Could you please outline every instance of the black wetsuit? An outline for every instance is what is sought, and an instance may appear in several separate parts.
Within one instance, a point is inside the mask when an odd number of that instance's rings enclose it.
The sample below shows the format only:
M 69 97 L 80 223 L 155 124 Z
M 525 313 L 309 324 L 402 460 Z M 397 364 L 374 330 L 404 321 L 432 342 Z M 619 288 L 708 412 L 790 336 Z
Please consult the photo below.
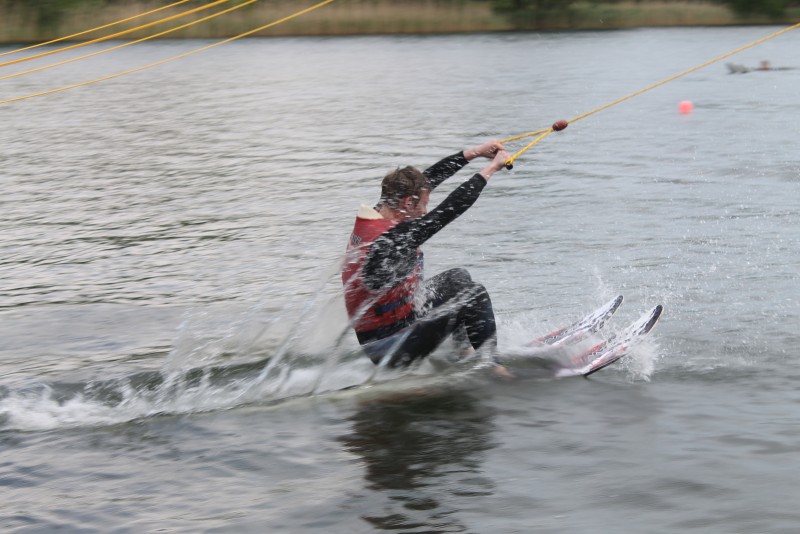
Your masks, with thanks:
M 397 343 L 383 343 L 391 346 L 389 366 L 407 365 L 415 359 L 426 356 L 451 334 L 463 327 L 471 345 L 476 349 L 488 341 L 495 342 L 496 327 L 491 301 L 485 287 L 472 281 L 466 269 L 452 269 L 439 274 L 424 282 L 423 287 L 425 304 L 403 321 L 358 336 L 360 344 L 366 344 L 391 337 L 398 337 Z M 406 278 L 413 270 L 418 260 L 416 249 L 474 204 L 487 182 L 481 174 L 475 174 L 449 194 L 447 198 L 424 216 L 398 223 L 373 242 L 363 265 L 362 275 L 365 286 L 375 291 L 387 288 Z M 459 152 L 440 161 L 424 171 L 432 190 L 461 169 L 468 163 L 463 154 Z M 384 356 L 385 348 L 366 351 L 376 363 Z

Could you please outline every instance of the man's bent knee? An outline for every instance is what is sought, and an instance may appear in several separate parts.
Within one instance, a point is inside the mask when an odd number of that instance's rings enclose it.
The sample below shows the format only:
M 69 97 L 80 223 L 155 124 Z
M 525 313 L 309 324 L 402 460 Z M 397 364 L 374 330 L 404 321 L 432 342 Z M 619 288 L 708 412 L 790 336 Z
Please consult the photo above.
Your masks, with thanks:
M 470 274 L 466 269 L 462 268 L 454 268 L 447 271 L 445 271 L 447 275 L 449 282 L 457 286 L 465 288 L 473 285 L 473 281 Z

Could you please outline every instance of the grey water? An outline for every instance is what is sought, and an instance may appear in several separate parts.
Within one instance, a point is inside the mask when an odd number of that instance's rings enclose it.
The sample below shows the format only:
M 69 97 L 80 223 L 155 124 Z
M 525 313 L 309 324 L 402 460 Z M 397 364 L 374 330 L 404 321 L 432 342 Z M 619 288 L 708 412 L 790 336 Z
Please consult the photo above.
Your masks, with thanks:
M 775 26 L 479 35 L 270 39 L 246 40 L 99 84 L 0 106 L 0 528 L 5 532 L 536 532 L 547 533 L 796 532 L 800 523 L 797 490 L 800 456 L 798 335 L 800 244 L 800 69 L 730 75 L 721 62 L 570 125 L 519 158 L 512 172 L 496 173 L 474 207 L 425 245 L 427 274 L 462 266 L 488 288 L 498 317 L 501 348 L 513 348 L 573 320 L 620 292 L 626 300 L 604 334 L 610 335 L 658 302 L 666 307 L 661 321 L 649 340 L 620 363 L 586 379 L 503 381 L 467 365 L 449 365 L 448 348 L 406 373 L 374 370 L 347 329 L 337 270 L 358 204 L 376 202 L 380 177 L 400 164 L 423 166 L 486 139 L 511 137 L 569 119 L 775 31 Z M 0 100 L 56 88 L 136 67 L 207 44 L 204 40 L 144 44 L 1 83 Z M 752 67 L 766 59 L 777 67 L 799 67 L 800 32 L 791 32 L 730 59 Z M 474 162 L 433 194 L 432 204 L 481 166 Z M 683 99 L 695 103 L 691 114 L 677 112 Z

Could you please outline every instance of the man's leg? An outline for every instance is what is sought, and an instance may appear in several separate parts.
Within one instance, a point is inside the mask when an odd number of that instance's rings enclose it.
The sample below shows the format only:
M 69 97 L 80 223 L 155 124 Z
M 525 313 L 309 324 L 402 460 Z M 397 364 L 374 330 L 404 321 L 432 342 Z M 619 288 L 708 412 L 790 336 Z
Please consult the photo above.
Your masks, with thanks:
M 409 327 L 409 331 L 406 338 L 393 352 L 388 363 L 388 367 L 405 367 L 417 359 L 427 356 L 437 348 L 455 329 L 458 324 L 456 314 L 450 313 L 442 313 L 435 316 L 427 316 L 420 319 Z
M 468 272 L 464 269 L 451 269 L 431 278 L 425 285 L 426 301 L 422 310 L 422 315 L 410 328 L 408 335 L 392 355 L 388 365 L 392 367 L 408 365 L 414 360 L 428 355 L 459 327 L 463 327 L 473 348 L 477 349 L 488 343 L 487 349 L 492 350 L 496 347 L 496 326 L 491 301 L 485 288 L 481 285 L 473 282 Z
M 436 314 L 443 308 L 451 308 L 456 312 L 458 325 L 465 328 L 470 343 L 476 350 L 487 342 L 496 345 L 496 324 L 491 300 L 487 291 L 484 286 L 473 281 L 467 270 L 462 268 L 456 268 L 441 273 L 428 280 L 425 285 L 426 302 L 423 308 L 424 312 Z

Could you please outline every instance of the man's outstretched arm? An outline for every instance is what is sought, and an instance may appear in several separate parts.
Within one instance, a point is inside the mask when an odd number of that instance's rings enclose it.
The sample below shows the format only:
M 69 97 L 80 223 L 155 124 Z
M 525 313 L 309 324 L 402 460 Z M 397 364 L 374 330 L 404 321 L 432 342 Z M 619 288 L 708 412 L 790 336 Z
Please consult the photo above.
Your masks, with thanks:
M 444 181 L 454 175 L 471 161 L 477 157 L 482 157 L 493 158 L 498 151 L 503 149 L 502 145 L 498 142 L 493 140 L 465 150 L 444 158 L 422 172 L 430 182 L 431 191 L 437 187 Z
M 376 290 L 393 285 L 411 273 L 415 266 L 417 248 L 472 206 L 479 196 L 491 176 L 507 162 L 508 154 L 503 150 L 499 150 L 489 165 L 456 188 L 438 206 L 422 217 L 401 222 L 378 238 L 372 245 L 364 264 L 362 273 L 365 284 L 369 289 Z

